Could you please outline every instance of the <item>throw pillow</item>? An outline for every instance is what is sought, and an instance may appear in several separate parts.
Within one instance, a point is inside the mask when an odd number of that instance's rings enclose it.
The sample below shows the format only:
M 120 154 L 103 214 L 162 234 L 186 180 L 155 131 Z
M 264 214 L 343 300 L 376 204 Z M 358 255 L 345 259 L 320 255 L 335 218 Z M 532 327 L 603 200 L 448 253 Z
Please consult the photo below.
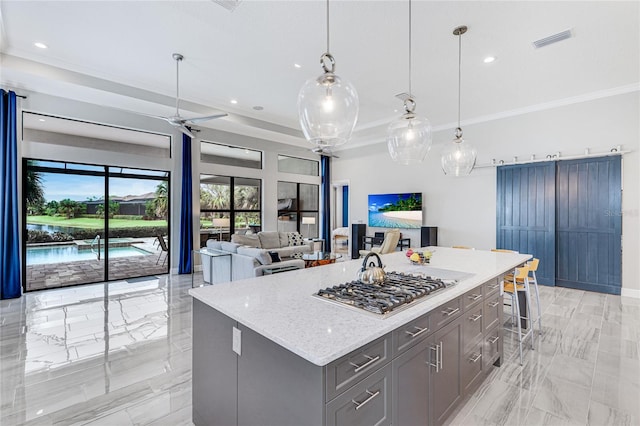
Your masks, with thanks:
M 279 235 L 278 231 L 264 231 L 257 233 L 260 241 L 260 247 L 264 249 L 269 249 L 280 248 L 280 242 Z
M 289 246 L 300 246 L 304 245 L 304 239 L 303 237 L 300 233 L 296 232 L 290 232 L 288 236 L 289 240 Z
M 303 253 L 299 252 L 295 252 L 291 254 L 291 258 L 296 259 L 302 259 L 303 255 Z
M 272 263 L 281 262 L 281 259 L 278 252 L 270 251 L 268 253 L 271 257 Z
M 257 248 L 261 248 L 259 237 L 256 235 L 248 235 L 232 234 L 232 242 L 245 246 Z

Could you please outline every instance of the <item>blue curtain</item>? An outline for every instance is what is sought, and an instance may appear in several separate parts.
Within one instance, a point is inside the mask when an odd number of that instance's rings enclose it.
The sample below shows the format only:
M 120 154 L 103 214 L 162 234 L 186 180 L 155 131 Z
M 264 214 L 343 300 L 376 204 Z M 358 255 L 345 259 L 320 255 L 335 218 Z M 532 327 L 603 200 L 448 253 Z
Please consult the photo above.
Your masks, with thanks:
M 193 230 L 193 218 L 192 175 L 191 146 L 192 145 L 191 138 L 183 134 L 182 147 L 182 186 L 180 222 L 180 235 L 179 274 L 190 274 L 192 271 Z
M 17 130 L 16 125 L 17 119 L 16 94 L 11 91 L 7 92 L 0 88 L 0 141 L 1 145 L 0 152 L 0 299 L 16 298 L 21 296 L 21 280 L 18 218 L 19 212 L 19 202 L 17 194 L 18 183 L 17 162 Z
M 330 209 L 331 187 L 331 182 L 330 165 L 331 157 L 325 156 L 321 156 L 321 160 L 320 164 L 321 170 L 321 207 L 320 230 L 320 238 L 324 239 L 328 243 L 331 237 L 330 220 Z
M 349 187 L 345 185 L 342 188 L 342 227 L 347 227 L 348 225 L 349 200 Z

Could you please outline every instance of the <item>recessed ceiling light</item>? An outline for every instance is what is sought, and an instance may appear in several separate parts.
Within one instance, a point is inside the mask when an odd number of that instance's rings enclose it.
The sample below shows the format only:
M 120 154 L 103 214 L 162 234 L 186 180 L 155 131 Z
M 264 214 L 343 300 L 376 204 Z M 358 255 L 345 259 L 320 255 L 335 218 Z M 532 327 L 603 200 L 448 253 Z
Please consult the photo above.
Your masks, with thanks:
M 265 107 L 257 105 L 252 107 L 254 108 L 253 109 L 257 111 L 261 111 L 265 109 L 263 108 Z
M 296 63 L 294 63 L 294 67 L 299 69 L 300 67 L 301 69 L 301 65 Z
M 238 102 L 236 99 L 232 99 L 231 98 L 230 103 L 235 104 L 239 103 Z
M 45 119 L 41 118 L 38 120 L 41 122 L 45 122 Z
M 48 48 L 49 47 L 45 44 L 41 42 L 35 42 L 34 45 L 35 46 L 39 48 L 44 49 Z
M 483 62 L 486 63 L 491 63 L 495 61 L 496 59 L 497 58 L 493 56 L 489 56 L 485 58 Z

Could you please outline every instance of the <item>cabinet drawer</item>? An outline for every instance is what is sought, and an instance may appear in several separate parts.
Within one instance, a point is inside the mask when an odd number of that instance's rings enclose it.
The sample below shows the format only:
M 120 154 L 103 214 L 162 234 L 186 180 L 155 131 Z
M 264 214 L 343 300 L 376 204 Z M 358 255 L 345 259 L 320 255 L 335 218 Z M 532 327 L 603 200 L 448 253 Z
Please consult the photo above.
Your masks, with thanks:
M 500 282 L 504 279 L 500 276 L 489 281 L 484 284 L 484 291 L 485 299 L 489 299 L 493 295 L 498 293 L 500 288 Z
M 479 286 L 474 289 L 469 291 L 463 295 L 464 307 L 465 311 L 470 308 L 474 305 L 483 301 L 483 291 L 482 286 Z
M 393 331 L 392 335 L 393 349 L 394 356 L 408 349 L 425 338 L 431 333 L 430 322 L 430 314 L 426 314 L 413 321 Z
M 463 394 L 467 394 L 475 389 L 475 388 L 481 381 L 483 369 L 483 359 L 484 355 L 483 352 L 484 346 L 482 341 L 481 341 L 473 347 L 462 356 L 460 365 L 461 383 Z
M 461 312 L 461 298 L 459 297 L 444 304 L 437 308 L 431 313 L 431 317 L 430 322 L 432 329 L 437 330 L 450 322 L 460 316 Z
M 500 357 L 502 344 L 501 326 L 496 326 L 491 330 L 484 335 L 484 344 L 483 351 L 485 368 L 492 364 Z
M 484 311 L 484 331 L 488 330 L 492 328 L 501 322 L 502 314 L 503 311 L 502 300 L 498 293 L 495 293 L 492 297 L 485 300 Z
M 355 384 L 362 378 L 379 368 L 386 363 L 390 361 L 391 334 L 388 334 L 327 365 L 326 370 L 326 401 L 329 401 L 339 394 Z
M 377 425 L 390 425 L 392 417 L 391 392 L 391 363 L 370 375 L 361 382 L 336 398 L 326 405 L 326 426 Z
M 462 339 L 463 348 L 468 348 L 472 344 L 480 340 L 483 332 L 483 305 L 481 304 L 467 311 L 463 314 Z

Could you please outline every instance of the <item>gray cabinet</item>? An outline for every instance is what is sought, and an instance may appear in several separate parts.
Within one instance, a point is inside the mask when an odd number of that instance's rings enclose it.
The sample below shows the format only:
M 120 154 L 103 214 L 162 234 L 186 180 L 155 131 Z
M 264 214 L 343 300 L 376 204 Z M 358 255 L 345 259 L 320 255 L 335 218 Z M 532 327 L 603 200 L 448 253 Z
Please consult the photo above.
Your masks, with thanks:
M 193 420 L 196 425 L 257 425 L 261 424 L 346 426 L 363 425 L 443 425 L 464 398 L 476 389 L 491 368 L 491 364 L 500 361 L 502 354 L 502 333 L 498 306 L 493 304 L 500 298 L 495 279 L 491 280 L 392 331 L 323 367 L 313 364 L 195 299 L 193 309 Z M 233 327 L 241 332 L 241 356 L 232 351 Z
M 391 425 L 391 394 L 391 382 L 392 372 L 391 363 L 371 374 L 356 385 L 337 397 L 326 405 L 326 426 L 350 426 Z M 297 424 L 316 424 L 308 420 Z
M 393 425 L 402 426 L 429 425 L 429 391 L 430 365 L 432 361 L 432 353 L 433 344 L 429 341 L 423 341 L 393 360 L 392 367 L 393 384 L 392 388 L 393 400 L 392 410 L 393 416 Z
M 431 373 L 430 379 L 430 395 L 432 420 L 431 425 L 442 425 L 455 408 L 462 395 L 460 384 L 460 357 L 462 326 L 461 321 L 457 320 L 436 332 L 430 340 L 433 348 L 433 362 L 435 366 Z
M 392 335 L 393 355 L 396 356 L 426 338 L 433 332 L 430 323 L 430 314 L 428 313 L 393 331 Z
M 383 365 L 389 362 L 391 355 L 391 340 L 388 335 L 370 343 L 355 351 L 327 365 L 326 370 L 326 392 L 327 400 L 330 400 L 359 381 L 363 378 Z
M 461 376 L 460 377 L 462 392 L 466 395 L 473 391 L 480 382 L 481 376 L 483 372 L 483 351 L 484 347 L 481 339 L 476 344 L 469 349 L 461 358 L 460 365 Z

